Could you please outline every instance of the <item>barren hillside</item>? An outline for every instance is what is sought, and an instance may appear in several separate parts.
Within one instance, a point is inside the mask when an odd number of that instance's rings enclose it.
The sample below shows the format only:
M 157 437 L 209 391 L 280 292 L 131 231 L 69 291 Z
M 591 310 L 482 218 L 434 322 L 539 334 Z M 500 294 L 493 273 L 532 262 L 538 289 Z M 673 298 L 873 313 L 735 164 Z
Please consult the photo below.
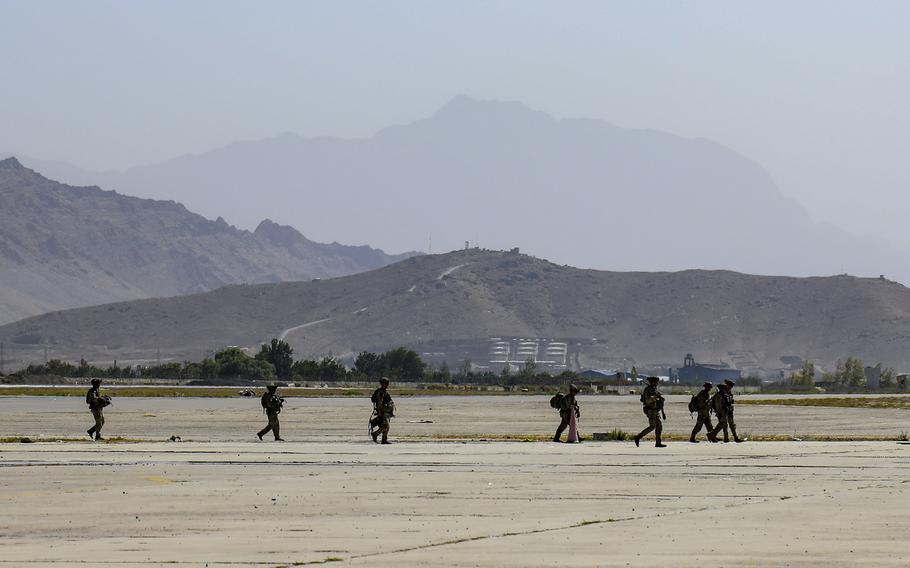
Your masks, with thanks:
M 214 222 L 191 212 L 178 203 L 135 198 L 93 187 L 72 187 L 49 180 L 11 158 L 0 162 L 0 324 L 48 311 L 128 299 L 184 294 L 209 290 L 231 283 L 272 282 L 336 276 L 369 270 L 408 256 L 391 256 L 372 248 L 317 243 L 309 240 L 294 229 L 264 220 L 253 233 L 236 229 L 220 218 Z
M 576 351 L 575 365 L 586 367 L 606 366 L 631 361 L 639 364 L 677 362 L 689 351 L 702 361 L 723 360 L 773 368 L 781 366 L 780 357 L 792 355 L 832 365 L 836 359 L 851 355 L 905 369 L 910 367 L 910 289 L 888 280 L 847 277 L 803 278 L 753 276 L 724 271 L 687 271 L 671 273 L 623 273 L 575 269 L 519 254 L 470 250 L 413 258 L 366 273 L 321 281 L 223 287 L 207 293 L 175 298 L 134 301 L 53 313 L 0 327 L 0 339 L 8 345 L 8 357 L 40 359 L 46 342 L 53 357 L 74 358 L 82 356 L 98 360 L 154 358 L 159 347 L 163 358 L 196 358 L 225 345 L 255 346 L 270 337 L 285 336 L 298 355 L 347 355 L 362 350 L 404 345 L 440 352 L 448 342 L 487 341 L 493 337 L 564 338 Z

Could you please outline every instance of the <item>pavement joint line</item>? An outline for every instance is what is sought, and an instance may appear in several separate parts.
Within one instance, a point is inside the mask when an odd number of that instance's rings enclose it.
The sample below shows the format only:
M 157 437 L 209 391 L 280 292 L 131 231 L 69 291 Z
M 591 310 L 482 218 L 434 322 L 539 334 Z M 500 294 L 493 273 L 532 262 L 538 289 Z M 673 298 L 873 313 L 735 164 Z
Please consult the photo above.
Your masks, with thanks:
M 637 516 L 583 521 L 563 526 L 512 532 L 500 533 L 463 538 L 388 551 L 350 556 L 339 560 L 344 561 L 378 557 L 399 554 L 464 543 L 520 536 L 524 536 L 569 530 L 595 525 L 644 520 L 670 516 L 675 516 L 714 510 L 719 507 L 701 507 Z M 835 492 L 811 493 L 793 496 L 780 496 L 729 504 L 720 506 L 721 508 L 730 509 L 785 500 L 830 496 Z M 895 487 L 888 484 L 879 484 L 848 488 L 837 493 L 870 489 Z M 313 562 L 303 563 L 297 563 L 273 565 L 273 568 L 290 568 L 314 563 Z

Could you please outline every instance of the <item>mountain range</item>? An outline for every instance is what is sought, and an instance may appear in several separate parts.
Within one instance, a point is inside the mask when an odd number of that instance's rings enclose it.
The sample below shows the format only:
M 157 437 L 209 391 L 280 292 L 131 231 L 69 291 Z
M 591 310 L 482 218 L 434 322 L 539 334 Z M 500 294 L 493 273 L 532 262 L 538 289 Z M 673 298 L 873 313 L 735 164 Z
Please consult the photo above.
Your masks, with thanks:
M 859 237 L 836 227 L 814 223 L 803 206 L 784 196 L 761 165 L 717 143 L 658 131 L 623 128 L 600 120 L 558 119 L 515 102 L 483 101 L 459 95 L 432 116 L 408 124 L 388 127 L 365 139 L 309 138 L 289 133 L 268 139 L 235 143 L 215 150 L 117 172 L 87 172 L 53 163 L 41 163 L 41 169 L 71 183 L 89 183 L 139 196 L 178 201 L 211 218 L 222 216 L 250 229 L 266 216 L 284 224 L 303 226 L 311 238 L 332 239 L 343 222 L 347 239 L 396 250 L 423 248 L 430 238 L 436 251 L 461 248 L 465 240 L 487 248 L 508 249 L 515 246 L 558 263 L 609 270 L 729 269 L 752 274 L 808 276 L 848 273 L 910 282 L 910 264 L 906 255 L 877 240 Z M 876 219 L 857 219 L 855 230 Z
M 209 292 L 172 298 L 139 300 L 50 313 L 0 327 L 0 341 L 6 342 L 8 359 L 40 361 L 45 344 L 54 358 L 112 361 L 198 359 L 228 345 L 256 348 L 273 336 L 288 340 L 298 358 L 331 355 L 350 359 L 360 350 L 381 350 L 403 345 L 416 349 L 428 360 L 455 368 L 466 358 L 486 366 L 495 341 L 543 340 L 568 346 L 568 365 L 573 368 L 620 368 L 631 366 L 681 364 L 687 352 L 704 362 L 724 361 L 747 371 L 786 368 L 785 360 L 812 360 L 826 369 L 850 355 L 905 370 L 910 369 L 910 289 L 886 279 L 843 276 L 804 278 L 744 275 L 736 272 L 695 270 L 652 273 L 585 270 L 559 265 L 518 253 L 472 249 L 439 255 L 418 256 L 368 272 L 320 281 L 228 286 Z
M 142 199 L 92 187 L 74 187 L 55 182 L 23 166 L 17 159 L 11 157 L 0 162 L 0 324 L 49 311 L 129 299 L 179 295 L 210 290 L 227 284 L 274 282 L 339 276 L 376 268 L 409 255 L 388 255 L 374 248 L 317 243 L 309 240 L 293 228 L 262 220 L 253 232 L 237 229 L 220 218 L 213 221 L 191 212 L 177 202 Z M 338 221 L 339 234 L 344 222 Z

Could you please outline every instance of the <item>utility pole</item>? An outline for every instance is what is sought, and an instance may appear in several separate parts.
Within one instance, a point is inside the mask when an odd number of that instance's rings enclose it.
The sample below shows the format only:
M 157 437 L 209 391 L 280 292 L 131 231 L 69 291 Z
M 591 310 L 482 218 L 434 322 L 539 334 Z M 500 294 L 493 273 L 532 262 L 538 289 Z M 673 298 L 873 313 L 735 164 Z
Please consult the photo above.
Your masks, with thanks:
M 48 362 L 48 347 L 46 343 L 45 342 L 44 349 L 44 365 L 46 366 Z
M 0 374 L 4 374 L 4 342 L 0 341 Z

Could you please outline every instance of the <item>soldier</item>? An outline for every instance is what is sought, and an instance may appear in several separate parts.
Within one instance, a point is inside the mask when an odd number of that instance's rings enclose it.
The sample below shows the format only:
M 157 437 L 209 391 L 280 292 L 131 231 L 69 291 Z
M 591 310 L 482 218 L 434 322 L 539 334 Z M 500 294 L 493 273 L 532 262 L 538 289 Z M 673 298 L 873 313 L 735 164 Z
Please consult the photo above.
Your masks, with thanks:
M 710 392 L 713 386 L 712 382 L 704 382 L 702 391 L 692 397 L 690 404 L 690 410 L 694 410 L 697 414 L 697 421 L 695 426 L 692 431 L 690 438 L 690 443 L 699 443 L 695 436 L 705 427 L 706 432 L 710 433 L 713 428 L 710 417 L 711 408 L 710 401 Z
M 87 431 L 89 437 L 95 440 L 104 440 L 101 436 L 101 430 L 104 424 L 103 408 L 111 404 L 111 400 L 109 396 L 100 394 L 101 379 L 91 379 L 91 386 L 86 395 L 86 401 L 96 423 Z
M 373 405 L 373 414 L 369 422 L 370 428 L 370 435 L 376 444 L 380 435 L 382 435 L 381 444 L 391 444 L 388 440 L 388 434 L 390 427 L 390 420 L 394 415 L 394 403 L 388 391 L 389 381 L 386 377 L 382 377 L 379 382 L 381 386 L 375 390 L 371 397 Z
M 649 384 L 643 391 L 640 398 L 643 408 L 643 412 L 648 418 L 649 422 L 649 426 L 640 432 L 634 439 L 634 443 L 638 447 L 642 438 L 654 430 L 656 441 L 655 447 L 661 448 L 667 446 L 661 441 L 662 426 L 661 417 L 666 420 L 666 416 L 663 409 L 664 405 L 664 399 L 658 389 L 659 378 L 651 375 L 647 380 Z
M 727 427 L 733 433 L 734 441 L 738 443 L 744 442 L 737 435 L 734 417 L 734 400 L 732 388 L 736 384 L 730 380 L 725 380 L 723 384 L 719 386 L 719 392 L 711 398 L 712 407 L 718 419 L 718 423 L 713 430 L 709 431 L 707 435 L 710 442 L 717 442 L 717 434 L 722 428 L 724 431 L 724 443 L 730 442 L 727 432 Z
M 275 441 L 284 441 L 280 436 L 280 425 L 278 416 L 285 400 L 277 394 L 277 385 L 272 384 L 267 386 L 267 391 L 261 396 L 261 404 L 265 413 L 268 418 L 268 425 L 257 433 L 258 438 L 262 440 L 264 435 L 272 430 Z
M 578 404 L 575 397 L 579 391 L 578 387 L 574 385 L 570 385 L 568 394 L 562 397 L 559 407 L 559 413 L 561 418 L 561 422 L 555 433 L 553 440 L 555 442 L 560 442 L 562 433 L 569 427 L 572 414 L 574 413 L 576 418 L 580 418 L 580 412 Z

